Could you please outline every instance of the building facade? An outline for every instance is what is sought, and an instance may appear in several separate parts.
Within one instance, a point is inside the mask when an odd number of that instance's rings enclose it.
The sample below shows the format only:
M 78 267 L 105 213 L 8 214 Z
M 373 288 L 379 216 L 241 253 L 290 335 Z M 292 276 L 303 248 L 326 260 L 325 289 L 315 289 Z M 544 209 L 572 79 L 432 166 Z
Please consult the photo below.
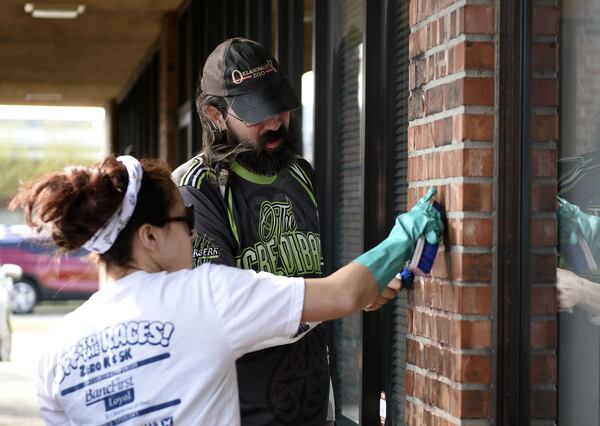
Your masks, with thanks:
M 160 157 L 174 167 L 199 151 L 202 141 L 193 98 L 203 62 L 216 45 L 231 36 L 247 36 L 270 48 L 302 98 L 303 155 L 312 161 L 318 178 L 322 241 L 327 273 L 343 265 L 385 237 L 397 214 L 411 207 L 429 186 L 436 186 L 448 217 L 448 229 L 431 274 L 417 277 L 414 288 L 403 292 L 380 312 L 359 314 L 330 324 L 332 366 L 338 424 L 443 425 L 599 424 L 599 333 L 582 314 L 557 314 L 555 285 L 557 250 L 556 194 L 566 188 L 559 176 L 565 169 L 561 159 L 598 150 L 596 96 L 599 5 L 591 0 L 226 0 L 191 0 L 163 18 L 160 36 L 126 91 L 111 107 L 113 152 Z M 584 194 L 596 195 L 589 184 Z M 583 206 L 593 213 L 595 204 Z

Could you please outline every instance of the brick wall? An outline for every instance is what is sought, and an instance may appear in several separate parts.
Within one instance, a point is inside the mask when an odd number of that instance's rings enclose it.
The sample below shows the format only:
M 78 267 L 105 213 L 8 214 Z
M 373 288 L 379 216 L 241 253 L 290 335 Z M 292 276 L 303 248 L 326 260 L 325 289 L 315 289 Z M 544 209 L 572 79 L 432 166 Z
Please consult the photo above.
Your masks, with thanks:
M 410 0 L 409 135 L 409 205 L 413 204 L 431 186 L 438 187 L 438 196 L 448 212 L 449 228 L 446 240 L 429 277 L 419 277 L 409 297 L 409 333 L 407 347 L 406 412 L 408 425 L 453 425 L 469 418 L 477 424 L 489 424 L 494 415 L 494 362 L 492 351 L 495 345 L 493 259 L 495 199 L 496 77 L 496 7 L 496 1 Z
M 496 200 L 497 112 L 497 1 L 410 0 L 409 140 L 409 205 L 413 204 L 431 186 L 437 186 L 441 200 L 448 212 L 449 228 L 442 252 L 438 255 L 431 276 L 419 277 L 409 298 L 409 334 L 407 346 L 407 423 L 411 425 L 434 424 L 459 424 L 468 419 L 471 424 L 491 424 L 495 416 L 495 315 L 496 305 L 494 249 L 497 208 Z M 533 35 L 532 128 L 533 216 L 531 226 L 532 235 L 531 378 L 531 416 L 544 424 L 544 418 L 552 424 L 556 414 L 557 330 L 554 280 L 556 233 L 555 209 L 558 126 L 558 10 L 555 1 L 541 0 L 534 7 Z

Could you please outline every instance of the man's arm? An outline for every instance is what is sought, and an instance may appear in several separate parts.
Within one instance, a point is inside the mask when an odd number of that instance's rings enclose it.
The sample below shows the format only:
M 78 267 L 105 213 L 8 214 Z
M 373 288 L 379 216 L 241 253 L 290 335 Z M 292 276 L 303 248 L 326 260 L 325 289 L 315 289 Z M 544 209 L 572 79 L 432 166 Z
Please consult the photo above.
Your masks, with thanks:
M 194 266 L 209 262 L 231 266 L 235 266 L 235 252 L 236 242 L 229 224 L 227 208 L 217 186 L 208 182 L 202 182 L 199 188 L 189 185 L 184 185 L 179 188 L 185 204 L 194 206 L 195 221 L 194 228 L 197 234 L 193 241 L 193 252 Z

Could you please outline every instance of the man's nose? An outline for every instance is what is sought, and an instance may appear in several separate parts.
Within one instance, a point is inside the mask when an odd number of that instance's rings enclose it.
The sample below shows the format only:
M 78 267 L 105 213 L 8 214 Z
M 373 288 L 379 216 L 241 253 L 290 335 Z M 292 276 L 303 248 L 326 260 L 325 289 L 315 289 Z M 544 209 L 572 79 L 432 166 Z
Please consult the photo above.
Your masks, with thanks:
M 278 114 L 268 118 L 263 122 L 263 126 L 265 130 L 274 130 L 272 131 L 278 130 L 281 125 L 281 121 Z

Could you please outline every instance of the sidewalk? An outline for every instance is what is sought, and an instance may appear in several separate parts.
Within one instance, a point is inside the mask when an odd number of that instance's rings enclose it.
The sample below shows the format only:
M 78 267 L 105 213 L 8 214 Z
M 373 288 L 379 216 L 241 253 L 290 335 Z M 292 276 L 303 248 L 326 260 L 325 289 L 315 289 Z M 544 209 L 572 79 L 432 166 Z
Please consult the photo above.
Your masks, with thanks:
M 38 408 L 33 381 L 33 377 L 39 354 L 42 349 L 48 331 L 55 327 L 62 317 L 77 306 L 78 302 L 55 303 L 40 304 L 31 315 L 12 315 L 13 340 L 11 358 L 11 362 L 0 362 L 0 426 L 43 426 L 44 424 Z

